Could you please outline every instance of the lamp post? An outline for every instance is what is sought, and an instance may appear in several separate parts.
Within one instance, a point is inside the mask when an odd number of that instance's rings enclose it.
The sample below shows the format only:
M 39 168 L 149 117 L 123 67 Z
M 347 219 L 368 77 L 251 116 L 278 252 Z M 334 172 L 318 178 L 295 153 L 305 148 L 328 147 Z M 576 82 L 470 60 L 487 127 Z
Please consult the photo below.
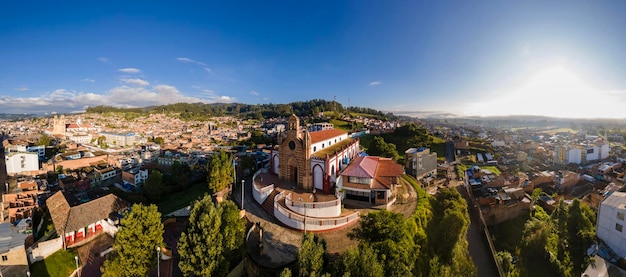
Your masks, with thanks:
M 158 245 L 156 248 L 157 254 L 157 276 L 160 277 L 160 253 L 161 249 Z
M 242 185 L 241 192 L 241 208 L 243 211 L 244 207 L 244 191 L 245 183 L 245 179 L 242 179 L 241 181 Z
M 78 276 L 80 276 L 79 267 L 78 268 L 79 264 L 79 257 L 77 256 L 73 257 L 75 258 L 76 269 Z

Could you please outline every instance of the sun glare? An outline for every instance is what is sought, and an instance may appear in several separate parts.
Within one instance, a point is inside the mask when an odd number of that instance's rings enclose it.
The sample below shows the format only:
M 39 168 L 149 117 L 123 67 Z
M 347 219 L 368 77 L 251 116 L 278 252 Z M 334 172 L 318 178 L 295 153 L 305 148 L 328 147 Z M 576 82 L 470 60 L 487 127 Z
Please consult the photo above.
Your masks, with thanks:
M 620 112 L 619 99 L 609 93 L 594 88 L 585 82 L 585 80 L 570 70 L 562 66 L 553 66 L 541 70 L 532 75 L 523 85 L 508 92 L 504 92 L 501 96 L 485 103 L 477 104 L 475 112 L 481 115 L 541 115 L 572 118 L 608 117 L 624 117 Z

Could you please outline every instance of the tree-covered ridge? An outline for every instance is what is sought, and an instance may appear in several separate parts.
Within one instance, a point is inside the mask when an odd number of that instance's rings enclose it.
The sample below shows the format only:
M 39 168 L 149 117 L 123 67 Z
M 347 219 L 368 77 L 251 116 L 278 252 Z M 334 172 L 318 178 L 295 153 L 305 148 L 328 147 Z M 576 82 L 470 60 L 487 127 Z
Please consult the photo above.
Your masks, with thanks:
M 262 104 L 218 103 L 209 104 L 201 103 L 178 103 L 165 105 L 140 108 L 122 108 L 110 106 L 103 106 L 87 107 L 86 113 L 177 113 L 183 119 L 207 119 L 212 116 L 236 116 L 246 118 L 258 118 L 256 119 L 279 117 L 294 114 L 298 116 L 310 116 L 315 115 L 321 112 L 334 111 L 341 113 L 346 113 L 365 114 L 380 119 L 387 120 L 394 115 L 370 108 L 358 107 L 343 107 L 343 105 L 337 102 L 320 99 L 312 99 L 314 100 L 293 102 L 286 104 Z
M 466 203 L 457 190 L 448 188 L 443 189 L 434 197 L 427 194 L 412 177 L 403 174 L 403 181 L 415 187 L 418 195 L 416 210 L 410 218 L 406 219 L 402 214 L 385 210 L 371 212 L 361 218 L 360 225 L 349 234 L 350 238 L 358 240 L 360 244 L 355 248 L 349 249 L 340 256 L 334 266 L 325 263 L 328 259 L 321 259 L 319 255 L 320 250 L 324 245 L 323 241 L 318 243 L 313 237 L 305 237 L 298 258 L 298 266 L 295 270 L 296 276 L 455 276 L 477 276 L 477 270 L 469 255 L 466 236 L 470 222 Z M 283 276 L 290 276 L 291 270 L 286 270 Z M 325 272 L 319 272 L 325 268 Z

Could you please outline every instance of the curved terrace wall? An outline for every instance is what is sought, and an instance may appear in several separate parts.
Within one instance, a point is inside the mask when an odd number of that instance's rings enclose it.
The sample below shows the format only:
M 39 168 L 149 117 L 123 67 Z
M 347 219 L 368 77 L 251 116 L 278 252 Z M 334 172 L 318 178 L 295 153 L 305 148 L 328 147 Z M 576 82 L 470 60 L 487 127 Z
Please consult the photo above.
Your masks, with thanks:
M 253 189 L 252 191 L 253 197 L 257 203 L 262 204 L 264 202 L 274 189 L 274 185 L 267 186 L 263 187 L 257 185 L 255 182 L 257 176 L 262 173 L 267 173 L 267 169 L 260 169 L 254 174 L 252 179 L 253 181 Z
M 306 225 L 306 231 L 327 231 L 341 228 L 357 221 L 360 216 L 359 211 L 347 216 L 322 219 L 323 218 L 315 218 L 305 217 L 281 206 L 277 201 L 284 197 L 284 192 L 279 193 L 281 194 L 276 195 L 274 205 L 274 216 L 285 225 L 291 228 L 299 230 L 304 230 Z
M 297 200 L 292 199 L 292 195 L 290 192 L 285 199 L 285 204 L 290 210 L 299 214 L 314 217 L 338 217 L 341 213 L 341 202 L 339 199 L 331 201 L 321 202 L 305 202 Z

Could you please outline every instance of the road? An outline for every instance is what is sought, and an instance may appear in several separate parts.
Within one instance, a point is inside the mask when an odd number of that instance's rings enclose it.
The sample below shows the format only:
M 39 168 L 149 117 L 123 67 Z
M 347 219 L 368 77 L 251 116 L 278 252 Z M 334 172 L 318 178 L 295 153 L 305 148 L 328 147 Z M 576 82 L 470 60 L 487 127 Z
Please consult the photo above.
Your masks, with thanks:
M 477 211 L 467 194 L 463 186 L 456 187 L 466 200 L 468 204 L 468 212 L 470 216 L 471 223 L 468 229 L 467 238 L 469 245 L 469 249 L 470 255 L 478 269 L 478 276 L 484 277 L 499 276 L 496 265 L 490 250 L 487 240 L 483 231 Z

